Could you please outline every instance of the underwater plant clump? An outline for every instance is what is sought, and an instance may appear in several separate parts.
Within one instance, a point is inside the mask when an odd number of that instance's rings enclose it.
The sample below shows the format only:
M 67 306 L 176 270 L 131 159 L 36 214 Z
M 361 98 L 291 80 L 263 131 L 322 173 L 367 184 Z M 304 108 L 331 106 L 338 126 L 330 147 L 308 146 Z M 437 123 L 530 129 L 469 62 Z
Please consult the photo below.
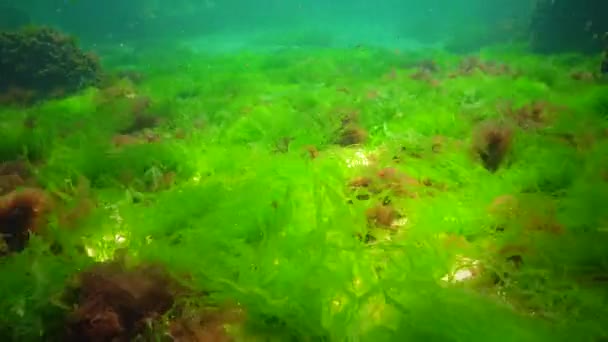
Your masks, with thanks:
M 119 262 L 98 264 L 81 274 L 79 278 L 79 286 L 77 290 L 77 306 L 67 319 L 67 340 L 74 341 L 126 341 L 131 340 L 146 330 L 148 323 L 161 316 L 173 306 L 174 298 L 170 290 L 171 281 L 162 268 L 154 266 L 140 266 L 129 270 Z
M 145 96 L 137 96 L 131 99 L 131 108 L 130 112 L 132 115 L 132 120 L 130 124 L 126 127 L 122 129 L 120 133 L 129 134 L 142 131 L 146 129 L 153 128 L 159 124 L 159 118 L 156 116 L 150 113 L 151 99 Z
M 514 107 L 512 103 L 507 103 L 499 109 L 505 116 L 513 121 L 521 128 L 525 130 L 542 128 L 547 125 L 566 109 L 562 106 L 558 106 L 544 101 L 535 101 L 530 103 L 525 104 L 518 108 Z
M 19 99 L 4 98 L 5 103 L 15 100 L 26 102 L 37 99 L 67 95 L 86 87 L 97 84 L 101 76 L 101 67 L 97 59 L 94 55 L 81 51 L 74 39 L 54 29 L 46 27 L 36 28 L 26 28 L 16 31 L 10 31 L 0 32 L 0 72 L 3 76 L 0 80 L 0 91 L 18 94 Z M 25 98 L 23 94 L 28 94 Z
M 353 145 L 362 144 L 366 141 L 367 137 L 367 133 L 364 129 L 354 126 L 350 126 L 352 127 L 347 127 L 342 130 L 339 134 L 337 139 L 337 143 L 342 146 L 349 146 Z
M 436 61 L 432 60 L 422 60 L 417 66 L 415 72 L 410 75 L 411 79 L 428 83 L 430 86 L 435 87 L 439 86 L 440 83 L 437 77 L 441 70 Z
M 388 229 L 394 229 L 396 228 L 394 224 L 396 220 L 400 219 L 400 215 L 398 211 L 390 205 L 377 205 L 367 209 L 366 212 L 367 221 L 370 226 L 374 226 L 383 228 Z
M 339 128 L 336 134 L 337 135 L 334 142 L 339 145 L 344 147 L 349 146 L 361 144 L 365 143 L 368 137 L 368 132 L 359 125 L 359 111 L 349 111 L 345 113 L 340 113 L 341 117 L 340 119 L 341 123 Z
M 32 184 L 32 176 L 25 161 L 7 161 L 5 162 L 0 162 L 0 197 L 18 189 L 16 188 Z
M 473 140 L 473 150 L 480 159 L 484 167 L 491 172 L 494 172 L 498 170 L 510 149 L 513 135 L 512 129 L 504 124 L 492 121 L 487 121 L 480 124 L 475 130 Z
M 26 247 L 30 233 L 39 231 L 43 224 L 45 213 L 48 211 L 50 202 L 47 196 L 41 189 L 31 188 L 20 191 L 14 191 L 0 198 L 0 231 L 1 237 L 0 242 L 2 245 L 0 249 L 0 255 L 21 251 Z
M 476 56 L 468 56 L 461 60 L 456 71 L 450 73 L 448 78 L 453 78 L 461 76 L 471 76 L 478 71 L 484 74 L 494 76 L 510 76 L 515 77 L 519 76 L 517 72 L 511 68 L 508 64 L 500 63 L 493 61 L 484 61 Z

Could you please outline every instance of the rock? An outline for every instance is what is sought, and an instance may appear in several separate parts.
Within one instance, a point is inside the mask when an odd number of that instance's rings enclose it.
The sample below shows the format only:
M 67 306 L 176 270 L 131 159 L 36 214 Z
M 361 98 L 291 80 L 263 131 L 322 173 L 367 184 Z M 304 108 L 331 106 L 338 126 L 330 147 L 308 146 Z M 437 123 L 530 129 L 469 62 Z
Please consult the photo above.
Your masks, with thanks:
M 0 92 L 9 93 L 17 89 L 34 92 L 33 100 L 70 94 L 89 86 L 96 85 L 100 80 L 101 68 L 97 59 L 93 54 L 83 52 L 72 37 L 63 34 L 55 29 L 44 27 L 28 27 L 15 31 L 8 31 L 0 32 L 0 75 Z

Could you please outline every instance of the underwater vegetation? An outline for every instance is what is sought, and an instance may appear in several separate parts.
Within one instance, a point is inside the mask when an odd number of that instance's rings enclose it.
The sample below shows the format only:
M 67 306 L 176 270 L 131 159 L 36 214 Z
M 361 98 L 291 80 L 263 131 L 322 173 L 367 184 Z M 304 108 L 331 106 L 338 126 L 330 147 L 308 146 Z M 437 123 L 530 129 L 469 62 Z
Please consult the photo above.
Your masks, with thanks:
M 10 66 L 32 60 L 31 67 L 11 69 L 2 92 L 11 95 L 13 87 L 35 92 L 35 100 L 0 108 L 0 294 L 0 338 L 9 341 L 347 341 L 598 341 L 607 338 L 608 220 L 608 104 L 606 80 L 598 67 L 602 60 L 572 54 L 539 56 L 513 47 L 489 47 L 465 56 L 440 50 L 406 51 L 371 47 L 329 48 L 331 41 L 304 35 L 314 48 L 212 55 L 188 50 L 149 51 L 124 58 L 124 51 L 104 50 L 99 63 L 78 49 L 71 39 L 47 28 L 1 33 L 10 51 L 39 56 L 21 60 L 9 53 Z
M 77 298 L 77 305 L 74 311 L 68 316 L 68 327 L 66 335 L 62 340 L 73 341 L 86 341 L 131 340 L 144 331 L 148 320 L 152 320 L 156 316 L 160 316 L 167 312 L 173 305 L 173 297 L 169 290 L 169 280 L 162 270 L 143 266 L 130 270 L 118 263 L 113 263 L 96 265 L 80 274 L 77 285 L 72 295 Z
M 36 189 L 26 189 L 17 192 L 15 191 L 1 197 L 0 206 L 0 231 L 3 237 L 0 253 L 4 254 L 12 252 L 18 252 L 22 250 L 26 247 L 30 234 L 35 233 L 43 224 L 44 217 L 45 213 L 48 209 L 48 203 L 43 192 Z

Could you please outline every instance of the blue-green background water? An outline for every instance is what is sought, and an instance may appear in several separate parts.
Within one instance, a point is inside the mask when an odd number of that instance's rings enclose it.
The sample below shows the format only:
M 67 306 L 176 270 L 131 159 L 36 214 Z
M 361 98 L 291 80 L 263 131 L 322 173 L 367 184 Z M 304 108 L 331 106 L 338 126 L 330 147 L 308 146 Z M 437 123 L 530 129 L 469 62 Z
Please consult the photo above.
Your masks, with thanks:
M 433 45 L 448 46 L 456 52 L 469 52 L 490 44 L 533 41 L 539 52 L 572 51 L 598 52 L 605 43 L 607 3 L 600 0 L 571 1 L 567 0 L 506 0 L 486 1 L 478 0 L 450 1 L 446 0 L 408 1 L 385 0 L 377 1 L 299 1 L 277 0 L 249 1 L 225 0 L 188 0 L 166 1 L 160 0 L 110 1 L 80 0 L 27 1 L 3 0 L 4 6 L 16 7 L 27 12 L 35 23 L 56 25 L 90 43 L 123 44 L 129 41 L 144 41 L 155 40 L 184 41 L 194 37 L 207 39 L 200 47 L 209 50 L 222 50 L 263 45 L 331 45 L 360 44 L 406 48 Z
M 277 33 L 304 32 L 325 35 L 325 42 L 320 39 L 307 43 L 324 44 L 330 40 L 335 43 L 390 45 L 425 44 L 444 43 L 460 36 L 468 34 L 487 37 L 492 35 L 507 40 L 517 37 L 526 26 L 533 7 L 533 0 L 494 1 L 490 4 L 486 1 L 470 0 L 457 2 L 444 0 L 416 1 L 292 1 L 284 0 L 238 1 L 231 0 L 179 1 L 142 0 L 134 1 L 106 1 L 78 0 L 35 1 L 23 2 L 14 1 L 13 5 L 29 12 L 36 23 L 48 23 L 60 26 L 86 40 L 112 42 L 161 38 L 178 40 L 185 37 L 225 34 L 224 38 L 244 42 L 253 35 L 265 35 Z

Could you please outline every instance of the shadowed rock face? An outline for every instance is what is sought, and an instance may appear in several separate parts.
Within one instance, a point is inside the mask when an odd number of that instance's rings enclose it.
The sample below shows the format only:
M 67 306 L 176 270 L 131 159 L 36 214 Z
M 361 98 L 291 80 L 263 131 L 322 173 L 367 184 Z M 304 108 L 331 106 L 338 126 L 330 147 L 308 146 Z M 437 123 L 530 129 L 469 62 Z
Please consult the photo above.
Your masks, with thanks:
M 595 53 L 600 52 L 604 46 L 603 37 L 604 33 L 608 31 L 608 23 L 605 19 L 605 13 L 608 13 L 608 1 L 602 0 L 567 0 L 559 1 L 543 0 L 538 2 L 533 15 L 530 28 L 532 46 L 535 51 L 545 53 L 579 51 L 577 52 Z

